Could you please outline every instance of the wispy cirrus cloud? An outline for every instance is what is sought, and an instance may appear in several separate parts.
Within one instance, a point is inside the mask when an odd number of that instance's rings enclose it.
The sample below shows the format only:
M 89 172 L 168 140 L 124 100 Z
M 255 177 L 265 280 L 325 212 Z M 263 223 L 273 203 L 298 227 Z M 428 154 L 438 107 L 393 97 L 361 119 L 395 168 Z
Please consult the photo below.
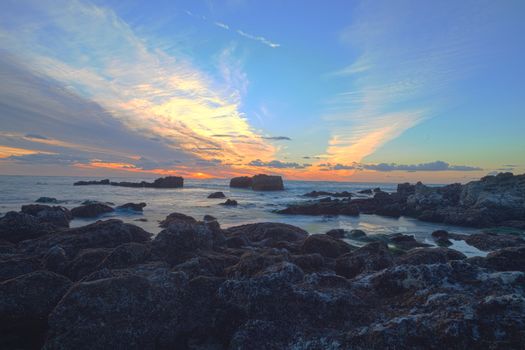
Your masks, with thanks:
M 221 29 L 230 30 L 243 37 L 251 40 L 259 42 L 271 48 L 277 48 L 281 46 L 281 45 L 263 36 L 257 35 L 252 34 L 240 29 L 235 30 L 229 25 L 219 21 L 213 22 L 213 24 Z M 185 11 L 188 16 L 207 22 L 208 18 L 204 16 L 196 14 L 190 11 Z
M 335 79 L 346 84 L 347 88 L 327 101 L 325 119 L 332 131 L 326 155 L 333 164 L 358 163 L 376 152 L 388 142 L 399 137 L 407 130 L 438 114 L 451 100 L 450 87 L 467 75 L 475 67 L 470 63 L 477 53 L 474 39 L 477 34 L 470 29 L 477 26 L 473 21 L 481 25 L 490 11 L 489 7 L 482 9 L 472 19 L 463 12 L 470 7 L 451 3 L 420 3 L 416 2 L 394 3 L 386 1 L 373 2 L 360 2 L 353 15 L 354 21 L 341 34 L 341 42 L 359 52 L 359 56 L 346 66 L 326 74 L 326 79 Z M 425 26 L 439 28 L 441 19 L 453 20 L 455 30 L 427 31 L 414 33 L 421 18 L 428 22 Z

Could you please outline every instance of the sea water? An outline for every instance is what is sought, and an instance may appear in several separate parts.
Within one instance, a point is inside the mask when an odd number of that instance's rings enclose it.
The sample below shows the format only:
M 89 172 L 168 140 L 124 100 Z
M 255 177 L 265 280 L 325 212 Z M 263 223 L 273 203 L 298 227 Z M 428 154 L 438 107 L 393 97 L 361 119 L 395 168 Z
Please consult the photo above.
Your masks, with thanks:
M 40 197 L 55 197 L 60 205 L 70 209 L 80 205 L 83 201 L 90 200 L 112 203 L 117 206 L 130 202 L 144 202 L 148 204 L 142 213 L 120 210 L 104 215 L 95 219 L 76 219 L 71 222 L 72 227 L 82 226 L 96 221 L 100 219 L 115 218 L 137 225 L 154 234 L 159 232 L 158 222 L 174 211 L 200 219 L 206 214 L 216 217 L 222 228 L 257 222 L 282 222 L 300 227 L 311 233 L 324 233 L 331 229 L 359 229 L 365 231 L 368 235 L 400 233 L 412 235 L 419 241 L 434 245 L 431 235 L 434 230 L 443 229 L 453 233 L 471 234 L 480 231 L 476 229 L 424 222 L 405 217 L 393 218 L 362 214 L 357 217 L 343 216 L 313 216 L 276 214 L 276 210 L 285 208 L 287 204 L 309 200 L 302 195 L 313 190 L 335 192 L 347 191 L 355 193 L 364 189 L 370 189 L 378 187 L 387 192 L 395 191 L 397 184 L 375 183 L 358 183 L 303 181 L 285 181 L 285 191 L 260 192 L 244 189 L 230 188 L 228 179 L 211 179 L 201 180 L 185 179 L 183 188 L 173 189 L 133 188 L 103 185 L 73 186 L 74 182 L 81 180 L 99 180 L 103 178 L 54 177 L 41 176 L 0 176 L 0 216 L 11 210 L 19 211 L 22 205 L 33 203 Z M 484 253 L 460 241 L 454 241 L 452 248 L 458 249 L 468 256 L 484 255 Z M 238 206 L 227 206 L 219 205 L 226 199 L 207 199 L 208 194 L 221 190 L 227 197 L 238 201 Z M 134 179 L 120 177 L 111 177 L 110 181 L 153 181 L 155 177 L 149 178 Z M 350 242 L 356 245 L 360 242 Z

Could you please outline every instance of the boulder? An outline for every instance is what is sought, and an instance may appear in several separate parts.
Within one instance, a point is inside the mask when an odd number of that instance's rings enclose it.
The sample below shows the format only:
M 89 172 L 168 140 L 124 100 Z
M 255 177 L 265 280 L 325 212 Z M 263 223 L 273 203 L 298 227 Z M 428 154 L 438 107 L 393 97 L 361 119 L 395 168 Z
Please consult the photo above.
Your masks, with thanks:
M 71 209 L 71 213 L 73 217 L 82 218 L 92 218 L 108 213 L 115 211 L 113 208 L 105 204 L 99 203 L 93 203 L 91 204 L 84 205 Z
M 125 268 L 128 267 L 145 262 L 149 257 L 151 253 L 151 249 L 149 244 L 132 242 L 128 243 L 125 243 L 118 246 L 108 255 L 104 259 L 97 268 L 100 269 L 104 268 L 113 269 Z
M 34 202 L 39 203 L 51 203 L 55 204 L 59 202 L 58 201 L 56 198 L 52 197 L 40 197 Z
M 13 212 L 9 212 L 0 218 L 0 238 L 9 242 L 16 243 L 25 240 L 32 239 L 53 233 L 57 230 L 56 226 L 44 221 L 39 217 L 23 213 Z
M 38 258 L 33 256 L 15 255 L 8 255 L 10 256 L 0 257 L 0 281 L 11 279 L 24 274 L 30 273 L 37 270 L 41 270 L 41 262 Z
M 252 177 L 252 189 L 256 191 L 275 191 L 284 190 L 283 180 L 281 176 L 272 176 L 263 174 L 259 174 Z
M 416 248 L 409 251 L 405 254 L 397 258 L 396 264 L 401 265 L 415 265 L 445 263 L 451 260 L 462 260 L 467 258 L 463 253 L 455 250 L 442 247 L 437 248 Z
M 131 224 L 124 223 L 120 220 L 114 219 L 101 221 L 81 227 L 68 229 L 54 234 L 44 236 L 37 239 L 29 240 L 22 242 L 19 246 L 20 250 L 28 254 L 33 254 L 43 256 L 52 247 L 58 245 L 64 249 L 68 257 L 74 257 L 80 250 L 90 248 L 114 248 L 121 244 L 131 242 L 142 242 L 149 241 L 151 234 L 139 227 Z
M 169 214 L 165 219 L 160 222 L 159 226 L 163 228 L 167 228 L 170 224 L 175 223 L 195 223 L 198 221 L 191 217 L 184 214 L 174 212 L 174 213 Z
M 44 256 L 42 260 L 42 264 L 44 269 L 61 274 L 64 274 L 64 272 L 68 263 L 68 259 L 66 253 L 64 249 L 58 245 L 55 245 L 48 250 Z
M 224 242 L 224 236 L 221 229 L 211 224 L 217 222 L 201 223 L 189 223 L 181 222 L 179 223 L 173 223 L 159 233 L 152 242 L 152 254 L 156 257 L 161 259 L 173 265 L 182 262 L 190 257 L 196 249 L 208 250 Z
M 391 242 L 397 247 L 404 250 L 409 250 L 414 248 L 423 247 L 430 247 L 430 245 L 425 243 L 418 242 L 415 238 L 414 236 L 410 235 L 398 234 L 394 234 L 389 237 Z
M 143 211 L 143 209 L 146 205 L 146 203 L 142 202 L 140 203 L 128 203 L 118 206 L 117 209 L 134 211 L 141 212 Z
M 50 223 L 58 227 L 62 227 L 69 228 L 69 223 L 73 217 L 69 210 L 63 207 L 57 206 L 51 206 L 39 204 L 32 204 L 28 205 L 23 205 L 21 208 L 21 212 L 34 216 L 38 217 L 42 222 Z
M 346 234 L 344 229 L 333 229 L 326 232 L 326 235 L 330 236 L 334 238 L 341 239 L 345 237 L 345 233 Z
M 512 247 L 501 249 L 497 251 L 489 253 L 486 258 L 486 262 L 487 266 L 498 271 L 520 271 L 525 272 L 525 246 L 520 246 L 516 247 Z
M 49 332 L 44 349 L 92 349 L 113 348 L 140 349 L 175 348 L 180 346 L 183 333 L 187 331 L 188 317 L 188 284 L 187 277 L 182 273 L 173 273 L 166 269 L 158 268 L 146 276 L 131 274 L 75 284 L 61 300 L 49 317 Z
M 220 198 L 226 198 L 226 197 L 223 192 L 215 192 L 213 193 L 209 194 L 207 198 L 211 199 Z
M 265 222 L 263 223 L 248 224 L 244 225 L 231 227 L 225 230 L 225 231 L 228 236 L 241 237 L 253 242 L 257 242 L 269 239 L 276 242 L 279 241 L 289 241 L 291 242 L 305 239 L 309 235 L 306 231 L 298 227 L 287 224 L 277 223 Z
M 481 234 L 474 234 L 465 236 L 465 241 L 466 243 L 484 251 L 491 251 L 509 247 L 513 247 L 521 245 L 525 245 L 525 240 L 519 236 L 503 234 L 479 233 Z
M 81 250 L 71 262 L 66 266 L 65 271 L 65 275 L 69 277 L 72 281 L 77 281 L 99 269 L 98 267 L 107 256 L 111 253 L 111 249 L 105 248 L 90 248 Z
M 338 258 L 337 257 L 335 269 L 338 274 L 347 278 L 352 278 L 366 271 L 378 271 L 389 267 L 393 265 L 393 258 L 386 244 L 382 242 L 372 242 L 352 252 L 343 255 Z
M 261 252 L 247 252 L 242 255 L 238 263 L 226 269 L 226 274 L 231 278 L 244 278 L 251 277 L 264 270 L 268 267 L 273 265 L 290 259 L 289 255 L 272 250 Z
M 241 188 L 250 188 L 252 185 L 252 178 L 247 176 L 243 176 L 241 177 L 235 177 L 230 180 L 230 187 Z
M 0 283 L 0 326 L 0 333 L 4 336 L 0 337 L 0 347 L 4 349 L 39 348 L 44 344 L 47 328 L 47 317 L 72 284 L 66 277 L 47 271 L 35 271 Z
M 304 241 L 301 248 L 302 252 L 307 254 L 318 253 L 324 257 L 332 258 L 336 258 L 343 254 L 350 252 L 356 248 L 338 239 L 332 237 L 325 234 L 314 234 L 307 237 Z
M 227 206 L 237 206 L 238 204 L 236 200 L 228 199 L 223 203 L 219 203 L 222 205 Z

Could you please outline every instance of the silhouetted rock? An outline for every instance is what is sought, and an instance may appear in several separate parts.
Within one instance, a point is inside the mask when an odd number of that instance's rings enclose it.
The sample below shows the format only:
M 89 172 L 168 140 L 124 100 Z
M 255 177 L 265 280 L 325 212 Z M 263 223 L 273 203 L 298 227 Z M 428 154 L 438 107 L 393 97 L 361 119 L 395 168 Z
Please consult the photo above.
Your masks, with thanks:
M 226 197 L 223 192 L 216 192 L 209 194 L 207 198 L 213 199 L 218 198 L 224 198 Z
M 56 198 L 52 197 L 40 197 L 34 202 L 39 203 L 51 203 L 55 204 L 59 202 L 58 201 Z
M 134 211 L 141 212 L 143 211 L 143 209 L 146 205 L 146 203 L 142 202 L 140 203 L 127 203 L 117 207 L 117 209 Z
M 93 185 L 110 185 L 110 183 L 109 179 L 103 179 L 105 180 L 96 181 L 98 180 L 88 181 L 78 181 L 74 183 L 74 186 L 78 186 Z
M 273 191 L 284 190 L 283 180 L 281 176 L 272 176 L 263 174 L 259 174 L 252 177 L 252 189 L 256 191 Z
M 230 182 L 230 187 L 241 188 L 250 188 L 252 185 L 252 177 L 244 176 L 240 177 L 236 177 L 231 179 Z
M 73 217 L 82 218 L 92 218 L 108 213 L 115 211 L 113 208 L 105 204 L 99 203 L 90 204 L 84 205 L 71 209 L 71 213 Z
M 223 203 L 219 203 L 222 205 L 229 206 L 237 206 L 238 204 L 236 200 L 228 199 Z

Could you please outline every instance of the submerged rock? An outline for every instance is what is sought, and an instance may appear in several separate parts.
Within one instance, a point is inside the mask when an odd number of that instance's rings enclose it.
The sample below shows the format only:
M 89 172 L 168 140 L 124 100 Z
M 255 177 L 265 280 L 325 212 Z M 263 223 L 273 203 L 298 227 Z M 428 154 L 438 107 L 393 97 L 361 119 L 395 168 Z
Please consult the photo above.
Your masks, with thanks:
M 219 203 L 222 205 L 227 206 L 237 206 L 238 204 L 236 200 L 228 199 L 223 203 Z
M 55 204 L 59 202 L 58 201 L 56 198 L 52 197 L 40 197 L 36 200 L 34 201 L 37 203 L 51 203 Z
M 226 197 L 223 192 L 213 192 L 215 193 L 211 193 L 207 198 L 211 199 L 220 198 L 224 198 Z
M 118 206 L 117 209 L 129 210 L 133 211 L 142 212 L 144 207 L 146 207 L 147 204 L 143 202 L 139 203 L 128 203 Z

